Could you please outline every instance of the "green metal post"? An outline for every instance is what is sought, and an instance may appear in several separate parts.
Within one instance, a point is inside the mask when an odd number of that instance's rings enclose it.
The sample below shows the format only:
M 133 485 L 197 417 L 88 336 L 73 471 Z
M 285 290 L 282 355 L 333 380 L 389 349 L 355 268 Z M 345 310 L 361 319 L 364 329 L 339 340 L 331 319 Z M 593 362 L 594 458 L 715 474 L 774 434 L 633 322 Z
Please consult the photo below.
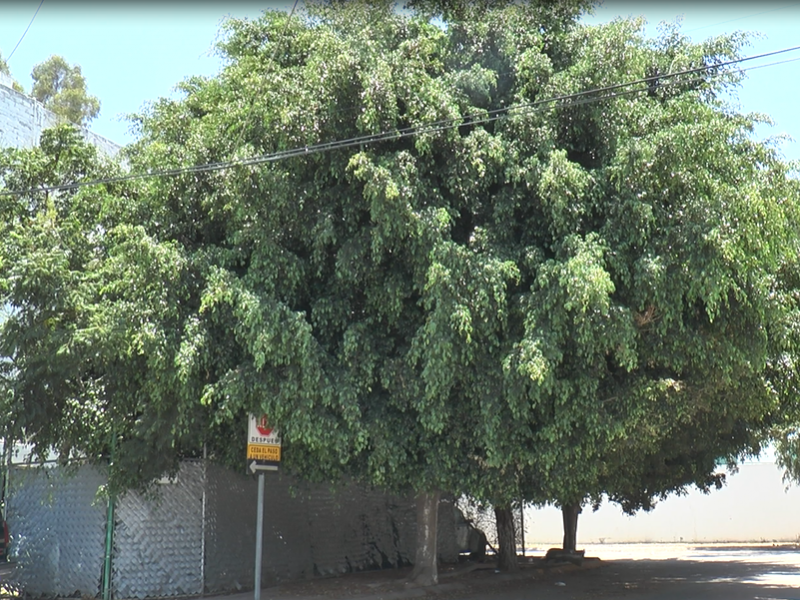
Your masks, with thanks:
M 112 562 L 113 540 L 115 498 L 110 495 L 108 500 L 106 533 L 105 554 L 104 561 L 103 584 L 103 600 L 111 600 L 111 572 Z
M 108 476 L 109 480 L 107 513 L 106 536 L 102 588 L 102 594 L 103 600 L 111 600 L 111 584 L 112 564 L 114 521 L 114 515 L 116 495 L 115 491 L 111 483 L 111 472 L 114 466 L 116 442 L 116 436 L 112 433 L 109 468 Z
M 2 483 L 3 487 L 2 492 L 2 520 L 5 521 L 7 516 L 9 484 L 11 460 L 11 452 L 9 448 L 9 443 L 6 438 L 3 442 L 3 446 L 2 465 L 0 469 L 2 469 Z

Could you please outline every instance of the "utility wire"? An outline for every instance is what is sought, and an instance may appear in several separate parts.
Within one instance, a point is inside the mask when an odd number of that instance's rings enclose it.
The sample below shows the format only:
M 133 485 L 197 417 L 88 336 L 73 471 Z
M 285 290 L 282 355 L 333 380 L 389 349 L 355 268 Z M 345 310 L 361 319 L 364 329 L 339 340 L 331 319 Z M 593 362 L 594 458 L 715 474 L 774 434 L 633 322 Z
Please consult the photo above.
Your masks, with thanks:
M 44 1 L 45 0 L 41 0 L 33 16 L 21 37 L 11 52 L 5 62 L 9 62 L 30 28 L 38 13 Z
M 799 50 L 800 46 L 789 48 L 653 77 L 642 78 L 631 81 L 553 97 L 499 109 L 426 123 L 421 125 L 294 148 L 251 157 L 140 173 L 130 173 L 126 175 L 59 185 L 0 192 L 0 197 L 46 192 L 71 190 L 87 186 L 118 183 L 135 180 L 223 170 L 238 166 L 254 166 L 300 156 L 308 156 L 319 153 L 386 141 L 392 141 L 422 134 L 435 133 L 463 126 L 473 126 L 496 121 L 516 113 L 538 112 L 553 105 L 557 108 L 573 107 L 632 95 L 652 90 L 654 83 L 660 89 L 676 85 L 706 81 L 699 73 L 711 71 L 747 61 Z M 800 57 L 750 67 L 715 73 L 710 78 L 717 79 L 723 76 L 798 61 Z M 697 75 L 689 79 L 677 79 L 685 75 Z M 623 89 L 639 85 L 632 89 Z
M 413 127 L 294 148 L 258 156 L 155 171 L 151 171 L 95 180 L 15 191 L 0 192 L 0 196 L 19 195 L 29 193 L 71 190 L 87 186 L 122 182 L 155 177 L 177 176 L 183 174 L 218 171 L 238 166 L 253 166 L 299 156 L 307 156 L 318 153 L 385 141 L 392 141 L 426 133 L 436 133 L 464 125 L 476 125 L 488 123 L 506 117 L 513 111 L 535 111 L 545 108 L 550 103 L 569 100 L 576 100 L 556 107 L 577 106 L 622 97 L 647 91 L 649 87 L 641 88 L 595 97 L 588 96 L 595 93 L 618 89 L 636 84 L 652 83 L 655 78 L 645 78 L 629 82 L 545 99 L 512 107 L 497 109 L 485 113 L 461 116 L 456 118 L 436 121 Z M 709 67 L 701 67 L 662 76 L 661 79 L 674 78 L 680 75 L 717 68 L 719 64 Z M 681 80 L 659 84 L 660 89 L 673 85 L 700 82 L 704 78 L 698 77 L 690 80 Z M 755 56 L 728 62 L 741 62 Z M 750 69 L 739 69 L 731 72 L 743 72 Z M 724 74 L 717 74 L 717 78 Z

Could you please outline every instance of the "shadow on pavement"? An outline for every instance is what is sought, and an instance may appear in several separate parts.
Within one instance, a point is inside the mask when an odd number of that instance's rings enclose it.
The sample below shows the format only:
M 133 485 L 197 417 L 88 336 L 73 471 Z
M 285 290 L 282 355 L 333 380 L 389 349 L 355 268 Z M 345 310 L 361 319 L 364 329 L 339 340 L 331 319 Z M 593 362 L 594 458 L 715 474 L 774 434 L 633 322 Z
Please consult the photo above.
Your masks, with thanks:
M 745 554 L 729 557 L 731 553 L 713 552 L 713 557 L 686 557 L 655 560 L 649 559 L 621 559 L 608 562 L 595 573 L 574 573 L 565 579 L 566 587 L 572 587 L 572 595 L 545 594 L 541 599 L 578 597 L 585 598 L 624 598 L 632 600 L 651 600 L 673 598 L 684 600 L 716 599 L 723 600 L 800 600 L 800 556 L 796 553 L 786 558 L 791 560 L 764 560 L 776 558 L 758 547 L 756 560 Z
M 407 569 L 350 574 L 335 578 L 282 584 L 262 591 L 263 600 L 320 600 L 324 599 L 383 600 L 403 600 L 413 598 L 429 598 L 439 600 L 548 600 L 608 599 L 647 600 L 800 600 L 800 553 L 769 552 L 761 546 L 755 552 L 745 547 L 736 551 L 726 547 L 725 552 L 703 548 L 704 555 L 662 559 L 616 559 L 608 562 L 587 560 L 586 567 L 567 566 L 549 569 L 526 566 L 518 574 L 499 574 L 490 563 L 470 568 L 443 569 L 439 585 L 432 588 L 410 588 L 404 585 Z M 253 597 L 251 593 L 232 596 L 230 600 L 245 600 Z

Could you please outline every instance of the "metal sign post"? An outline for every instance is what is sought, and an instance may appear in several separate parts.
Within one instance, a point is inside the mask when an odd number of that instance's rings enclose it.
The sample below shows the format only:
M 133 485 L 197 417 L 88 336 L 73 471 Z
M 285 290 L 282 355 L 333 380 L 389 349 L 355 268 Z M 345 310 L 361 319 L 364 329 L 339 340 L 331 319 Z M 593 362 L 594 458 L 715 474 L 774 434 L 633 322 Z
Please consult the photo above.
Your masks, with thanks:
M 265 471 L 277 471 L 281 458 L 281 439 L 277 430 L 269 426 L 267 416 L 263 414 L 259 416 L 250 415 L 248 426 L 247 455 L 248 469 L 252 474 L 258 473 L 258 484 L 256 530 L 256 541 L 254 579 L 254 600 L 261 600 L 261 582 L 263 547 L 263 526 Z
M 264 494 L 264 482 L 265 476 L 262 470 L 258 475 L 257 517 L 256 526 L 255 574 L 254 600 L 260 600 L 261 594 L 261 576 L 262 560 L 263 538 L 263 516 Z

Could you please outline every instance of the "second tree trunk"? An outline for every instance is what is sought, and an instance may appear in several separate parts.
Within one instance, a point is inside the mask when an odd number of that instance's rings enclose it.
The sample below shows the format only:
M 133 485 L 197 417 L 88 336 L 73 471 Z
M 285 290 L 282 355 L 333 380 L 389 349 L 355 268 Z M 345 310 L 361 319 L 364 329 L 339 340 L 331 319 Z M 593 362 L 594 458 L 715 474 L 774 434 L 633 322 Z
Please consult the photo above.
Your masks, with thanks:
M 562 507 L 562 512 L 564 535 L 562 549 L 566 552 L 574 553 L 576 551 L 577 539 L 577 529 L 578 517 L 581 511 L 581 506 L 578 504 L 567 504 Z
M 439 492 L 432 492 L 426 493 L 420 492 L 417 496 L 417 540 L 414 567 L 410 576 L 410 581 L 414 584 L 421 586 L 431 586 L 438 584 L 437 555 L 438 551 L 437 544 L 437 529 L 439 498 Z
M 516 533 L 513 512 L 509 504 L 505 506 L 495 507 L 494 512 L 495 512 L 498 541 L 498 563 L 497 568 L 502 571 L 513 572 L 519 570 L 516 545 Z

